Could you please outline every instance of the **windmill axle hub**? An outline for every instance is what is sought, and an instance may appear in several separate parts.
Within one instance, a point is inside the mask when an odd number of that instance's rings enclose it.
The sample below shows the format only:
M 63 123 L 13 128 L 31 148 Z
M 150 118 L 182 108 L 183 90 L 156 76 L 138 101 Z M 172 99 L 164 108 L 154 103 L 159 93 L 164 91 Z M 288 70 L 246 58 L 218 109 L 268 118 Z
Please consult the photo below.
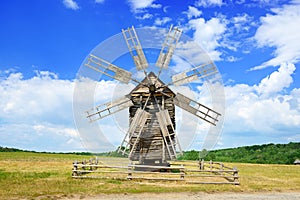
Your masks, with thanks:
M 149 86 L 149 91 L 150 93 L 154 93 L 156 90 L 156 86 L 153 84 Z

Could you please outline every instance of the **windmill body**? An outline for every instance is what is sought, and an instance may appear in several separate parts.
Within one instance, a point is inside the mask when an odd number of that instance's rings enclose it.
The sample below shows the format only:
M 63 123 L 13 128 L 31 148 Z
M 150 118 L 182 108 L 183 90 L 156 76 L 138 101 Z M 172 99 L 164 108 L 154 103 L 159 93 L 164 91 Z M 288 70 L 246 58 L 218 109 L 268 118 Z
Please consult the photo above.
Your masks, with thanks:
M 134 161 L 138 161 L 143 164 L 154 164 L 152 163 L 161 164 L 166 163 L 166 161 L 171 159 L 170 155 L 167 149 L 168 148 L 172 151 L 174 150 L 176 151 L 176 143 L 175 134 L 172 134 L 171 130 L 170 130 L 171 136 L 167 137 L 162 134 L 160 126 L 158 119 L 156 115 L 160 110 L 160 108 L 168 113 L 174 129 L 175 129 L 175 108 L 172 97 L 176 96 L 168 87 L 162 88 L 159 88 L 166 84 L 159 80 L 151 87 L 154 87 L 150 89 L 150 84 L 147 88 L 148 80 L 149 80 L 151 84 L 154 83 L 157 78 L 153 72 L 150 72 L 147 78 L 141 81 L 142 84 L 140 84 L 131 91 L 131 99 L 134 105 L 129 108 L 129 113 L 130 125 L 134 122 L 134 118 L 136 115 L 138 109 L 142 109 L 145 107 L 144 112 L 145 110 L 149 114 L 145 124 L 144 123 L 143 130 L 138 138 L 138 134 L 132 133 L 129 135 L 129 139 L 124 137 L 124 140 L 128 139 L 128 141 L 131 145 L 129 151 L 133 151 L 129 158 Z M 163 95 L 157 91 L 162 91 L 165 95 Z M 170 146 L 168 147 L 166 145 L 166 144 Z M 136 143 L 136 146 L 133 145 Z M 181 149 L 177 149 L 179 151 Z
M 187 84 L 199 79 L 209 77 L 218 72 L 216 66 L 211 62 L 196 66 L 189 70 L 173 75 L 171 82 L 167 84 L 160 80 L 160 76 L 163 70 L 167 70 L 176 47 L 181 35 L 181 31 L 178 28 L 171 26 L 157 59 L 156 64 L 159 70 L 157 74 L 151 72 L 147 72 L 148 67 L 148 63 L 134 28 L 132 27 L 122 31 L 125 40 L 134 64 L 136 65 L 136 70 L 144 73 L 144 79 L 140 81 L 132 77 L 132 73 L 104 60 L 96 55 L 91 54 L 84 65 L 104 75 L 112 78 L 126 84 L 132 82 L 137 84 L 135 88 L 128 94 L 121 98 L 99 106 L 87 111 L 87 117 L 92 122 L 114 114 L 125 109 L 129 109 L 129 127 L 117 151 L 122 154 L 127 156 L 132 161 L 137 161 L 141 164 L 154 165 L 164 165 L 168 164 L 168 160 L 174 160 L 182 152 L 176 132 L 175 115 L 175 105 L 184 110 L 215 126 L 221 114 L 206 106 L 179 93 L 175 93 L 169 89 L 169 85 L 177 86 Z

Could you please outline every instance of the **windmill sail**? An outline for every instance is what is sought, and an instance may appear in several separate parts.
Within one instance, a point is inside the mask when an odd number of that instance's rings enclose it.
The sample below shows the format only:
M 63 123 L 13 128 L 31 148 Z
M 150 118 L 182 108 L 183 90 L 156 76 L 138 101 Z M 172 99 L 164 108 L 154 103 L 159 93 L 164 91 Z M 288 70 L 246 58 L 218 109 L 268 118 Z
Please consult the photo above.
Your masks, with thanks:
M 193 68 L 178 74 L 172 76 L 172 82 L 169 84 L 167 85 L 173 84 L 177 86 L 192 82 L 201 78 L 204 78 L 212 75 L 218 73 L 216 66 L 212 63 L 214 62 L 210 62 Z
M 127 84 L 131 79 L 132 81 L 132 74 L 129 72 L 110 63 L 92 54 L 90 54 L 85 65 L 86 66 L 107 76 L 115 79 Z
M 158 58 L 156 63 L 156 67 L 157 66 L 161 68 L 168 68 L 168 66 L 169 64 L 175 49 L 178 42 L 182 33 L 183 32 L 176 27 L 171 26 L 169 31 L 163 44 Z
M 216 123 L 218 120 L 218 118 L 221 114 L 199 103 L 179 93 L 178 92 L 173 100 L 173 101 L 175 105 L 198 117 L 207 122 L 213 125 L 216 125 Z
M 180 153 L 181 153 L 181 148 L 172 123 L 168 110 L 162 110 L 156 113 L 156 114 L 162 134 L 164 141 L 165 146 L 167 147 L 167 151 L 171 159 L 175 159 L 177 158 L 176 151 L 176 144 L 178 145 Z M 173 138 L 176 137 L 175 140 L 176 142 L 173 141 Z
M 133 105 L 133 104 L 129 97 L 127 96 L 125 96 L 112 102 L 100 105 L 91 110 L 87 111 L 86 110 L 87 116 L 87 118 L 89 118 L 91 123 L 92 122 L 98 120 L 115 113 L 127 108 Z
M 132 27 L 124 30 L 124 28 L 122 31 L 123 35 L 129 50 L 132 57 L 137 70 L 144 70 L 148 67 L 148 63 L 144 54 L 142 47 L 140 43 L 137 35 L 135 30 L 133 26 Z
M 129 128 L 119 148 L 118 147 L 118 152 L 121 152 L 123 156 L 125 154 L 127 149 L 131 146 L 131 149 L 129 153 L 129 158 L 133 152 L 137 149 L 137 145 L 139 141 L 143 128 L 148 118 L 150 118 L 150 114 L 140 108 L 137 109 L 139 110 L 137 110 Z

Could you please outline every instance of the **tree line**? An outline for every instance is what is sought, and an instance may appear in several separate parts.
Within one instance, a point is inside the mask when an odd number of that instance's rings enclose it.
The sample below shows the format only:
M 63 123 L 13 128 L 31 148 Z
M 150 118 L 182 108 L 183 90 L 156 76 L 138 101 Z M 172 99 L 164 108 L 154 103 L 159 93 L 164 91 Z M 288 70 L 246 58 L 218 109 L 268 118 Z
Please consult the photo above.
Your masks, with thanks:
M 268 144 L 248 146 L 233 148 L 224 149 L 208 151 L 207 150 L 197 151 L 193 150 L 184 152 L 183 156 L 180 157 L 180 159 L 185 160 L 199 160 L 199 159 L 220 161 L 223 162 L 230 162 L 249 163 L 272 164 L 293 164 L 296 159 L 300 159 L 300 143 L 291 142 L 287 144 L 274 144 L 272 143 Z

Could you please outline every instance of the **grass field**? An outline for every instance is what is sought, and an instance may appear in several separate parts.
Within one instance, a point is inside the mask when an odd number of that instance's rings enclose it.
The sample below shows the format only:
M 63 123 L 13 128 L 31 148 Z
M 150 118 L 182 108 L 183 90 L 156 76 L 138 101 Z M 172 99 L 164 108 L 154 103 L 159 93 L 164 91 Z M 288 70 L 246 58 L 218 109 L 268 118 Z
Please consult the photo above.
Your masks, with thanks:
M 19 152 L 2 152 L 0 155 L 0 199 L 21 199 L 19 198 L 33 199 L 39 197 L 47 199 L 56 199 L 60 197 L 71 197 L 75 195 L 87 196 L 102 193 L 130 193 L 153 192 L 211 192 L 222 192 L 226 191 L 237 192 L 257 192 L 274 191 L 278 192 L 283 191 L 300 191 L 300 166 L 290 165 L 266 165 L 235 163 L 226 163 L 230 166 L 235 166 L 239 169 L 239 173 L 241 185 L 237 186 L 233 185 L 210 185 L 188 184 L 180 182 L 147 181 L 143 180 L 131 181 L 125 180 L 103 179 L 71 179 L 72 161 L 77 160 L 89 159 L 91 156 L 85 156 L 62 154 L 52 154 Z M 120 158 L 110 158 L 114 160 Z

